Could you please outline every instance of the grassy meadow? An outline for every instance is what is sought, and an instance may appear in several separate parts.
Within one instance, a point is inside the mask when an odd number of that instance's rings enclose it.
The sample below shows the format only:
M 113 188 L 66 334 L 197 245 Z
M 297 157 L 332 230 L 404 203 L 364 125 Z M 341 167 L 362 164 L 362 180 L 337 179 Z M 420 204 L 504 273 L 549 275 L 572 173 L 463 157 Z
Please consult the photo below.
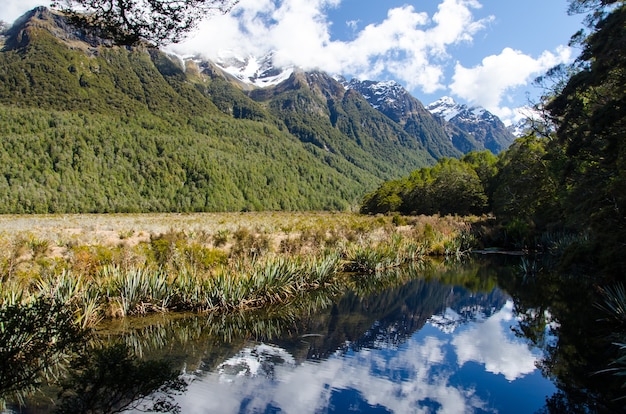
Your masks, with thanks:
M 378 274 L 382 270 L 421 260 L 430 255 L 459 255 L 471 248 L 474 240 L 468 229 L 475 218 L 427 216 L 368 216 L 351 213 L 303 212 L 256 212 L 252 213 L 66 215 L 0 215 L 0 307 L 29 303 L 38 298 L 48 298 L 71 309 L 77 322 L 84 327 L 93 326 L 103 319 L 170 311 L 227 311 L 258 308 L 266 305 L 288 302 L 309 291 L 349 283 L 347 275 Z

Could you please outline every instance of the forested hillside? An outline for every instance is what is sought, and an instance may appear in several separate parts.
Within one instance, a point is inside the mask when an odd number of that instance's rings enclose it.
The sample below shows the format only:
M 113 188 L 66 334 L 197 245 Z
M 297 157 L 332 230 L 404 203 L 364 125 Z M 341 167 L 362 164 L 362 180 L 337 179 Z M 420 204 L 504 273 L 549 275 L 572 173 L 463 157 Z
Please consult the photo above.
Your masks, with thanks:
M 535 132 L 518 140 L 496 158 L 485 153 L 470 153 L 461 160 L 442 160 L 434 167 L 417 170 L 402 179 L 387 182 L 365 197 L 361 210 L 369 213 L 394 212 L 425 214 L 460 214 L 493 212 L 509 240 L 513 240 L 520 246 L 543 248 L 542 236 L 568 235 L 565 260 L 601 263 L 609 276 L 622 278 L 626 266 L 623 237 L 626 232 L 626 181 L 624 133 L 626 129 L 626 87 L 624 74 L 626 70 L 626 7 L 622 1 L 590 2 L 572 1 L 573 7 L 593 10 L 588 19 L 590 32 L 586 37 L 582 31 L 573 39 L 582 47 L 582 53 L 574 65 L 555 67 L 542 80 L 550 86 L 541 103 L 546 112 L 544 123 Z
M 73 30 L 62 17 L 42 7 L 29 12 L 4 34 L 0 62 L 0 213 L 155 211 L 183 211 L 347 209 L 383 180 L 397 177 L 435 162 L 422 145 L 352 91 L 347 93 L 340 84 L 325 75 L 297 74 L 278 88 L 250 97 L 224 77 L 181 62 L 147 46 L 120 47 L 82 31 Z

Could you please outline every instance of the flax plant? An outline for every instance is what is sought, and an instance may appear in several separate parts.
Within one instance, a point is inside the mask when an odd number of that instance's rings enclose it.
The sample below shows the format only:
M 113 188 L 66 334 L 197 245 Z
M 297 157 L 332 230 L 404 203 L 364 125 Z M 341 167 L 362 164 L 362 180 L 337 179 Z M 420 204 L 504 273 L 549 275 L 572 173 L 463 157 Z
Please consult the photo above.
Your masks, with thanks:
M 308 292 L 344 285 L 346 271 L 372 275 L 420 261 L 427 255 L 454 254 L 465 249 L 470 240 L 461 233 L 467 228 L 461 219 L 446 217 L 409 217 L 401 219 L 385 216 L 363 216 L 351 214 L 309 213 L 253 213 L 249 214 L 162 215 L 96 216 L 72 216 L 67 224 L 54 217 L 20 218 L 19 223 L 5 222 L 19 230 L 13 239 L 4 238 L 7 253 L 1 261 L 0 305 L 26 303 L 42 293 L 71 308 L 78 323 L 83 326 L 92 326 L 103 317 L 119 317 L 169 311 L 214 311 L 227 312 L 287 303 Z M 50 226 L 46 233 L 24 232 L 19 229 L 46 228 Z M 95 236 L 99 228 L 107 228 L 106 235 Z M 67 225 L 71 230 L 66 237 L 62 225 Z

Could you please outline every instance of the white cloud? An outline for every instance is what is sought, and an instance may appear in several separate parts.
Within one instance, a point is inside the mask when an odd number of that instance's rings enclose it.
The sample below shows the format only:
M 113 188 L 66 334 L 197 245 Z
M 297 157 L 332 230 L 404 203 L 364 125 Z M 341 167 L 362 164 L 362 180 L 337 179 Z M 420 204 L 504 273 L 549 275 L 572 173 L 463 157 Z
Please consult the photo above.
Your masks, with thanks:
M 225 382 L 220 375 L 210 374 L 191 383 L 187 392 L 179 401 L 183 412 L 196 413 L 218 412 L 223 413 L 234 413 L 240 410 L 242 401 L 246 401 L 247 411 L 262 412 L 269 406 L 277 407 L 282 411 L 290 413 L 313 413 L 322 411 L 329 406 L 332 390 L 356 390 L 369 405 L 379 405 L 393 412 L 428 412 L 428 408 L 420 407 L 419 402 L 428 399 L 439 405 L 438 413 L 465 413 L 487 409 L 487 403 L 476 396 L 474 390 L 452 385 L 449 380 L 452 372 L 445 368 L 445 342 L 432 336 L 419 340 L 409 339 L 409 345 L 397 350 L 392 358 L 382 355 L 379 350 L 362 349 L 350 358 L 335 356 L 320 362 L 305 362 L 299 365 L 285 364 L 274 365 L 270 376 L 260 377 L 230 377 Z M 371 375 L 378 371 L 380 375 Z
M 377 79 L 382 76 L 394 78 L 405 84 L 408 89 L 418 88 L 429 93 L 443 88 L 444 67 L 449 59 L 447 52 L 448 46 L 464 42 L 470 42 L 475 34 L 482 29 L 491 18 L 476 20 L 471 12 L 481 6 L 477 0 L 443 0 L 432 18 L 409 5 L 390 9 L 382 21 L 368 25 L 359 30 L 356 22 L 347 22 L 354 31 L 354 38 L 349 41 L 332 40 L 327 12 L 329 8 L 340 6 L 341 0 L 283 0 L 279 1 L 263 0 L 243 0 L 230 15 L 216 16 L 201 25 L 196 33 L 182 44 L 173 46 L 172 50 L 182 54 L 200 54 L 207 58 L 216 58 L 226 49 L 242 55 L 260 55 L 274 50 L 278 65 L 294 65 L 309 69 L 314 68 L 355 77 Z
M 564 47 L 559 47 L 554 53 L 547 51 L 543 52 L 537 59 L 520 51 L 505 47 L 500 54 L 485 57 L 480 64 L 472 68 L 466 68 L 457 62 L 450 87 L 451 92 L 457 96 L 484 107 L 502 118 L 515 118 L 515 111 L 502 103 L 506 100 L 506 94 L 523 85 L 527 85 L 535 77 L 543 73 L 548 69 L 560 63 L 571 62 L 571 49 Z
M 450 51 L 452 46 L 471 43 L 476 35 L 485 29 L 495 17 L 477 18 L 476 13 L 482 6 L 479 0 L 440 0 L 436 12 L 431 15 L 417 10 L 411 5 L 393 8 L 377 22 L 364 26 L 357 20 L 344 22 L 353 32 L 351 39 L 342 41 L 332 37 L 328 10 L 341 6 L 343 0 L 241 0 L 231 13 L 211 16 L 183 43 L 169 46 L 169 50 L 182 55 L 200 55 L 209 59 L 232 56 L 245 57 L 251 55 L 259 56 L 274 51 L 276 65 L 293 65 L 308 69 L 318 69 L 351 77 L 379 80 L 395 79 L 411 91 L 429 94 L 445 89 L 462 100 L 483 106 L 503 119 L 506 124 L 520 117 L 510 98 L 535 77 L 554 65 L 571 60 L 571 50 L 563 47 L 551 52 L 547 51 L 535 58 L 518 50 L 504 48 L 500 54 L 486 57 L 476 67 L 466 67 L 457 61 L 451 81 L 446 78 L 453 59 Z M 32 7 L 49 2 L 40 0 L 0 0 L 0 20 L 11 22 Z
M 451 342 L 456 348 L 457 359 L 460 366 L 464 365 L 468 360 L 484 364 L 486 371 L 496 374 L 502 374 L 507 380 L 512 381 L 534 371 L 538 356 L 533 354 L 526 344 L 508 338 L 504 331 L 505 327 L 508 328 L 513 317 L 513 304 L 510 300 L 501 310 L 494 314 L 482 323 L 474 324 L 467 330 L 458 334 Z
M 18 18 L 26 12 L 31 9 L 38 6 L 45 5 L 49 5 L 49 0 L 48 2 L 40 0 L 0 0 L 0 20 L 11 24 Z

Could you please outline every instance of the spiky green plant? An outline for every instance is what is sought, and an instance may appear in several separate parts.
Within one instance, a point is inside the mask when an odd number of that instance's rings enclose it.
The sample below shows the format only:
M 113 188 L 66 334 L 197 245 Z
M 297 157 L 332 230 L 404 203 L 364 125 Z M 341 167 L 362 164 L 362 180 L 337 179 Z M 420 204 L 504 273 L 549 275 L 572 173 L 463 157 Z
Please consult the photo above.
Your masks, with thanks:
M 392 246 L 388 245 L 380 245 L 376 247 L 357 245 L 348 249 L 346 258 L 347 262 L 344 267 L 347 272 L 370 273 L 397 265 L 397 260 L 398 256 Z
M 597 373 L 609 373 L 622 378 L 623 383 L 622 388 L 626 388 L 626 289 L 622 283 L 618 283 L 612 286 L 607 286 L 602 289 L 602 301 L 595 305 L 606 314 L 605 322 L 611 324 L 613 332 L 609 338 L 617 348 L 616 353 L 617 356 L 610 362 L 608 368 Z M 619 399 L 626 399 L 626 394 Z

